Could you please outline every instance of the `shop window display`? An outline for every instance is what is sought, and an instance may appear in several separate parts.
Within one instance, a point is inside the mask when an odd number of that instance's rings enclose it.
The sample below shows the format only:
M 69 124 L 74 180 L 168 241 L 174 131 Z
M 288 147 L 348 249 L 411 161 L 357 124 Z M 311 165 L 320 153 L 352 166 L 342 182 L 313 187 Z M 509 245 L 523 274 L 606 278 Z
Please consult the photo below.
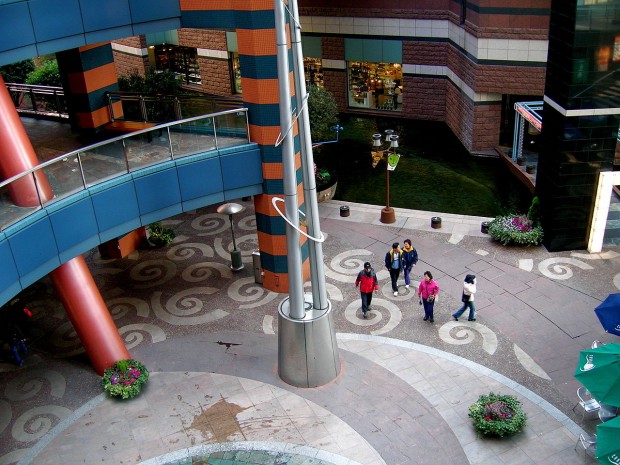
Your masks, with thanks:
M 320 58 L 304 58 L 304 71 L 306 83 L 306 86 L 315 85 L 320 87 L 324 87 L 323 75 L 322 68 L 322 62 Z
M 185 84 L 201 85 L 201 78 L 198 64 L 196 59 L 197 53 L 195 48 L 185 47 L 168 44 L 161 44 L 149 49 L 149 53 L 153 53 L 153 60 L 155 64 L 155 69 L 159 71 L 169 70 L 174 73 L 178 80 Z
M 242 94 L 241 73 L 240 66 L 239 53 L 235 52 L 230 53 L 231 57 L 232 67 L 232 75 L 233 87 L 234 93 L 238 94 Z
M 349 106 L 353 108 L 365 108 L 392 111 L 402 111 L 402 68 L 400 64 L 392 63 L 348 62 L 349 84 Z

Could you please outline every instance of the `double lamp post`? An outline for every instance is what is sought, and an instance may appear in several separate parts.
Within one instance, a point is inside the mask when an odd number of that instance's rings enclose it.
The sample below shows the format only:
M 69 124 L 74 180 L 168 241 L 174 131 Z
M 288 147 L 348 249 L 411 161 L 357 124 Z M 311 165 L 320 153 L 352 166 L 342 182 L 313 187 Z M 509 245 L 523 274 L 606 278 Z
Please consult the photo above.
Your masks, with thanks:
M 379 162 L 385 155 L 387 164 L 386 171 L 386 205 L 381 211 L 381 215 L 380 222 L 388 224 L 396 222 L 394 209 L 390 205 L 389 195 L 390 191 L 389 182 L 389 173 L 395 169 L 401 156 L 395 150 L 399 147 L 398 142 L 399 136 L 394 134 L 394 130 L 388 129 L 385 132 L 385 143 L 390 145 L 384 146 L 381 140 L 382 136 L 378 133 L 372 135 L 373 145 L 371 152 L 372 160 L 372 168 L 376 167 Z

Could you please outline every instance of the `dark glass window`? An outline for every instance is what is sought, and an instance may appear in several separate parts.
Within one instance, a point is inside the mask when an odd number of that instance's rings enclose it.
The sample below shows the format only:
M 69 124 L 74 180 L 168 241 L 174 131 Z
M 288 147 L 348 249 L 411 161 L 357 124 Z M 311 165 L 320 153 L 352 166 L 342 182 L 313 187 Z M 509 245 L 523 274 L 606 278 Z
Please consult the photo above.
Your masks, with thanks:
M 201 85 L 201 80 L 200 71 L 198 66 L 196 49 L 192 48 L 166 44 L 162 44 L 154 46 L 155 69 L 161 71 L 168 70 L 174 73 L 177 78 L 185 84 Z

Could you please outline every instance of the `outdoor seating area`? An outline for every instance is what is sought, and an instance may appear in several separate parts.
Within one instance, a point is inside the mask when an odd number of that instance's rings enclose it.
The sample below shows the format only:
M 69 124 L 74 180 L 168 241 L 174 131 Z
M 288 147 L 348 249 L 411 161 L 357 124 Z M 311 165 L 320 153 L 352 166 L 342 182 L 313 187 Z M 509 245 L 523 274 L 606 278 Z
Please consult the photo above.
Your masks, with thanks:
M 584 450 L 584 461 L 590 455 L 597 459 L 599 463 L 616 463 L 620 453 L 620 415 L 620 344 L 616 343 L 603 344 L 599 341 L 594 341 L 591 348 L 581 351 L 579 363 L 575 373 L 575 378 L 584 385 L 577 389 L 578 402 L 573 409 L 580 407 L 582 411 L 582 420 L 599 420 L 594 434 L 583 433 L 579 437 L 575 447 L 581 446 Z

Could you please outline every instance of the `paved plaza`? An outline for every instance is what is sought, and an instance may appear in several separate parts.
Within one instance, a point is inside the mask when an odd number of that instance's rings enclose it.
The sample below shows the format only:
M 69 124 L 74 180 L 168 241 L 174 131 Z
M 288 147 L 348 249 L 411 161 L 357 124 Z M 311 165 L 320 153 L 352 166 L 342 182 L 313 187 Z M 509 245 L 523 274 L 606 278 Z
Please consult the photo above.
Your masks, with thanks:
M 0 464 L 186 464 L 189 457 L 213 457 L 196 463 L 226 464 L 275 463 L 329 465 L 584 464 L 583 450 L 574 448 L 580 431 L 593 432 L 597 421 L 574 411 L 578 384 L 573 377 L 580 350 L 598 340 L 617 343 L 618 337 L 604 333 L 592 309 L 610 293 L 620 290 L 620 250 L 615 246 L 595 255 L 582 251 L 549 253 L 542 247 L 503 247 L 479 231 L 483 218 L 396 209 L 396 224 L 380 224 L 380 207 L 331 201 L 320 204 L 321 228 L 327 238 L 324 244 L 327 291 L 333 306 L 342 370 L 336 380 L 318 388 L 302 389 L 287 385 L 277 375 L 277 306 L 287 295 L 269 292 L 256 282 L 251 257 L 258 243 L 252 201 L 238 200 L 246 209 L 235 217 L 236 240 L 246 267 L 235 274 L 229 268 L 232 245 L 228 220 L 211 206 L 164 220 L 178 235 L 171 246 L 160 249 L 144 247 L 121 259 L 104 260 L 95 248 L 84 256 L 131 354 L 147 366 L 152 375 L 140 397 L 124 402 L 107 399 L 48 277 L 41 280 L 24 292 L 28 307 L 33 311 L 31 351 L 22 369 L 6 361 L 0 363 Z M 401 276 L 399 295 L 394 297 L 382 259 L 392 243 L 410 238 L 421 257 L 413 275 L 416 286 L 425 270 L 430 270 L 440 287 L 434 323 L 425 322 L 413 287 L 406 290 Z M 524 432 L 503 440 L 477 437 L 466 412 L 473 401 L 490 391 L 517 395 L 529 416 Z M 365 261 L 370 261 L 378 272 L 380 288 L 368 319 L 363 319 L 355 277 Z M 454 321 L 450 315 L 460 306 L 461 282 L 468 272 L 478 276 L 477 321 Z M 430 217 L 442 216 L 442 228 L 431 229 Z M 349 206 L 350 217 L 339 216 L 342 205 Z

